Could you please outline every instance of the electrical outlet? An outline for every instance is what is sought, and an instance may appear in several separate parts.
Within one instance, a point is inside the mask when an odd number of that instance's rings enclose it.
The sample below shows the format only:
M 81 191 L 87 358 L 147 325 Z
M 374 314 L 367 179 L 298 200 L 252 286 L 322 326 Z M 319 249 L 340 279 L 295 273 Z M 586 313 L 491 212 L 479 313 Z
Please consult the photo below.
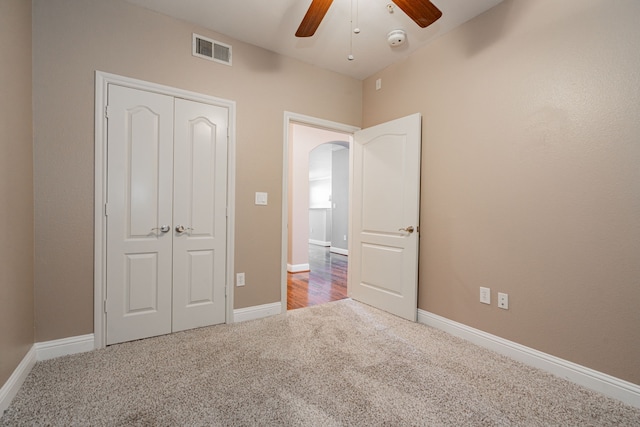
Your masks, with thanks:
M 490 288 L 482 287 L 480 287 L 480 302 L 486 304 L 491 304 L 491 292 Z
M 498 307 L 506 310 L 507 308 L 508 310 L 508 294 L 504 293 L 498 293 Z
M 236 284 L 238 287 L 243 286 L 245 286 L 245 273 L 237 273 L 236 278 Z

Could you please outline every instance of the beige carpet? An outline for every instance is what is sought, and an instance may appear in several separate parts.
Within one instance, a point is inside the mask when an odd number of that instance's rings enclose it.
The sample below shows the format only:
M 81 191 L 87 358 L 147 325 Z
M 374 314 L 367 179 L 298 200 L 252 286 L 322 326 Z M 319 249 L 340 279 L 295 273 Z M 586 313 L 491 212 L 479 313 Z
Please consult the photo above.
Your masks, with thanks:
M 18 395 L 0 421 L 0 426 L 41 425 L 66 426 L 197 426 L 201 425 L 242 426 L 299 425 L 304 426 L 377 425 L 398 426 L 603 426 L 640 425 L 640 409 L 633 408 L 423 325 L 408 322 L 350 300 L 292 311 L 284 315 L 233 325 L 222 325 L 119 345 L 96 351 L 37 363 Z

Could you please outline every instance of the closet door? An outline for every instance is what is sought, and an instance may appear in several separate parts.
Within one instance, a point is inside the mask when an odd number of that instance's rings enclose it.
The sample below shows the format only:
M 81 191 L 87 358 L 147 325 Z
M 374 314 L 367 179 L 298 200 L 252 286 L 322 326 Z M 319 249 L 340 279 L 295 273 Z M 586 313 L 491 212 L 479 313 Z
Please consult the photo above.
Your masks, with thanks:
M 180 99 L 175 99 L 174 186 L 174 206 L 173 291 L 173 332 L 177 331 L 225 322 L 226 211 L 227 187 L 227 154 L 228 112 L 226 108 Z
M 108 165 L 107 188 L 107 299 L 106 303 L 107 331 L 106 343 L 110 344 L 168 333 L 172 330 L 172 210 L 174 115 L 174 97 L 111 85 L 108 92 L 107 125 L 108 136 L 107 159 Z
M 108 93 L 107 194 L 107 259 L 106 344 L 112 344 L 225 322 L 226 237 L 228 109 L 110 84 Z

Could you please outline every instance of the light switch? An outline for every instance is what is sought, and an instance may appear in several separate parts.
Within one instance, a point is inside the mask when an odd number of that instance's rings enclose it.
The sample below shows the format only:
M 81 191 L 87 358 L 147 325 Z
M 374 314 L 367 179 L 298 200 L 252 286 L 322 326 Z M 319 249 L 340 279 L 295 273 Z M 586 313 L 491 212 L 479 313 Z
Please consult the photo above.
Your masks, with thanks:
M 255 195 L 255 205 L 267 205 L 268 197 L 268 193 L 264 192 L 256 192 Z

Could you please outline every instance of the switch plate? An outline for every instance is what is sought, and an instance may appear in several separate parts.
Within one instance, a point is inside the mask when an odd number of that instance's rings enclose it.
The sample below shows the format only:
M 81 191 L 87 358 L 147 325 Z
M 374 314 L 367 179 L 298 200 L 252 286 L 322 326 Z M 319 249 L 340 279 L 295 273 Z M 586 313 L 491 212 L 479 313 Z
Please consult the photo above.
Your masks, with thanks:
M 486 304 L 491 304 L 491 292 L 490 288 L 482 287 L 480 287 L 480 302 Z
M 256 192 L 255 195 L 255 205 L 267 205 L 268 203 L 268 193 L 264 192 Z
M 498 307 L 506 310 L 507 308 L 508 310 L 508 294 L 504 293 L 498 293 Z
M 236 278 L 236 286 L 240 287 L 241 286 L 245 286 L 245 273 L 237 273 Z

